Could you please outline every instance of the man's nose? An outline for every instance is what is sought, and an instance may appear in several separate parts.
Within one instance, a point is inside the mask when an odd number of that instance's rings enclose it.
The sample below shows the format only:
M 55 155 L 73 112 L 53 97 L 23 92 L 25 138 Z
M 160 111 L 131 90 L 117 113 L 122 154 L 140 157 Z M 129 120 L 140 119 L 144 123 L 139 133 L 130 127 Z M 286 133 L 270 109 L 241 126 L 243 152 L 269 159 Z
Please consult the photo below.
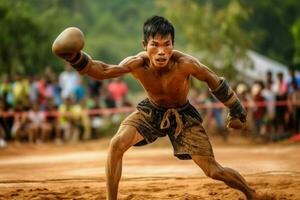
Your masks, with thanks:
M 165 52 L 163 48 L 159 48 L 158 51 L 158 55 L 165 55 Z

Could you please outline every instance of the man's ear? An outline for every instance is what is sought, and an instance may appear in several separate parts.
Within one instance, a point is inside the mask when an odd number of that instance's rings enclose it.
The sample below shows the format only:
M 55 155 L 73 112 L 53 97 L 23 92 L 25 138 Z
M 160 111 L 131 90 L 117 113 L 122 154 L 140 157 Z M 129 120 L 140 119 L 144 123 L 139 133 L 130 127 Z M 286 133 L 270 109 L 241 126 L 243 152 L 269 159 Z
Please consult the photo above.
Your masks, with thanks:
M 142 42 L 143 48 L 146 52 L 147 50 L 147 43 L 144 39 Z

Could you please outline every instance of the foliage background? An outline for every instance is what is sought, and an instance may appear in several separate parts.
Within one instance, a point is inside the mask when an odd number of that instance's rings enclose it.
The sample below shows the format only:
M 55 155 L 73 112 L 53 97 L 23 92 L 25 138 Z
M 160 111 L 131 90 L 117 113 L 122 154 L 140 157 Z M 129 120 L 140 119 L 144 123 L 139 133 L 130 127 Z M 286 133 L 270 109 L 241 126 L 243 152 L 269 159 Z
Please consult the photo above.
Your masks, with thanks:
M 142 0 L 113 0 L 109 1 L 89 0 L 84 1 L 76 0 L 0 0 L 0 74 L 12 74 L 19 72 L 28 74 L 43 72 L 45 66 L 49 65 L 57 72 L 62 71 L 64 63 L 51 53 L 51 45 L 58 34 L 67 27 L 74 26 L 81 28 L 85 34 L 86 40 L 85 50 L 94 58 L 103 60 L 108 63 L 118 63 L 125 57 L 136 53 L 142 50 L 142 24 L 150 15 L 164 15 L 173 22 L 176 28 L 176 48 L 183 51 L 187 51 L 199 58 L 201 62 L 210 66 L 220 73 L 224 73 L 230 79 L 234 79 L 234 72 L 233 63 L 240 59 L 247 60 L 245 53 L 248 49 L 252 49 L 281 62 L 287 65 L 300 62 L 300 0 L 288 0 L 284 1 L 274 0 L 185 0 L 162 1 Z M 139 90 L 138 85 L 129 77 L 125 77 L 133 89 Z

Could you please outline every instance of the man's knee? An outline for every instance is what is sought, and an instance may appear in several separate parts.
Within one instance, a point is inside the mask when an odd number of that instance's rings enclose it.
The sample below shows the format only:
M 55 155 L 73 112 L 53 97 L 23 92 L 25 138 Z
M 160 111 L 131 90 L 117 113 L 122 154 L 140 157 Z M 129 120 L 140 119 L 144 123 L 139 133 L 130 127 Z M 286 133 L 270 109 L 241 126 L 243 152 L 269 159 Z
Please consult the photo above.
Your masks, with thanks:
M 128 147 L 124 141 L 118 136 L 116 136 L 112 138 L 110 142 L 109 147 L 110 152 L 114 154 L 121 155 L 125 153 L 125 152 L 128 148 Z
M 207 162 L 205 166 L 205 167 L 202 168 L 204 172 L 208 177 L 219 180 L 220 179 L 224 176 L 225 172 L 223 167 L 217 163 L 214 159 L 210 159 L 205 161 Z

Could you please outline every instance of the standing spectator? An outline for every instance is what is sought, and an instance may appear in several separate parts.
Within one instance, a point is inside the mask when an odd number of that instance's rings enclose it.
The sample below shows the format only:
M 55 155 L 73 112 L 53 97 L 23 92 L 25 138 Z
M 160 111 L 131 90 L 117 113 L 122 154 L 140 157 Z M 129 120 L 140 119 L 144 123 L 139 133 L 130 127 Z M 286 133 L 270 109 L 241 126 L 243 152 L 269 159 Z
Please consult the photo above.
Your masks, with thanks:
M 15 76 L 15 80 L 12 86 L 13 96 L 14 102 L 13 100 L 14 104 L 15 105 L 20 103 L 26 108 L 30 107 L 29 106 L 29 94 L 30 88 L 28 79 L 27 79 L 22 75 L 18 73 Z
M 102 86 L 103 85 L 102 81 L 101 81 L 94 79 L 90 78 L 92 79 L 89 79 L 88 88 L 89 86 L 89 92 L 90 96 L 94 98 L 95 97 L 99 97 L 101 96 L 101 92 Z
M 54 71 L 53 72 L 53 68 L 49 65 L 48 64 L 45 68 L 44 75 L 46 82 L 52 82 L 56 79 L 56 75 Z
M 39 81 L 37 77 L 37 75 L 33 74 L 29 76 L 29 81 L 30 87 L 29 96 L 30 102 L 38 102 L 39 98 Z
M 14 102 L 13 101 L 13 84 L 11 78 L 6 74 L 5 73 L 2 77 L 2 81 L 0 83 L 0 97 L 3 99 L 4 105 L 5 103 L 4 107 L 12 107 Z
M 72 69 L 67 63 L 64 71 L 59 75 L 59 84 L 61 88 L 61 94 L 63 99 L 72 97 L 74 94 L 75 89 L 78 85 L 78 81 L 80 77 L 79 77 L 78 73 L 73 70 Z
M 275 129 L 276 134 L 274 140 L 277 140 L 285 137 L 289 134 L 286 133 L 288 120 L 287 104 L 286 106 L 285 103 L 287 100 L 288 89 L 288 85 L 284 78 L 284 74 L 280 71 L 277 75 L 277 79 L 274 85 L 274 90 L 276 97 L 275 96 L 276 101 L 275 116 Z
M 275 93 L 272 88 L 273 88 L 273 81 L 268 81 L 268 78 L 266 81 L 266 85 L 263 90 L 262 93 L 263 96 L 267 105 L 266 106 L 266 128 L 266 139 L 269 141 L 274 133 L 275 128 L 274 124 L 275 114 L 275 102 L 276 96 L 275 98 Z
M 291 88 L 293 92 L 290 92 L 288 96 L 289 102 L 289 109 L 291 112 L 292 116 L 292 130 L 293 134 L 299 134 L 300 132 L 300 85 L 298 85 L 295 79 L 291 83 L 292 88 Z
M 267 86 L 268 85 L 273 85 L 274 83 L 273 79 L 273 75 L 272 71 L 267 71 L 266 76 L 266 81 L 265 85 Z
M 295 85 L 297 89 L 299 86 L 300 88 L 300 75 L 298 74 L 296 74 L 296 70 L 294 65 L 290 65 L 289 68 L 289 74 L 290 76 L 288 80 L 288 92 L 290 93 L 294 91 L 295 89 Z
M 289 74 L 290 76 L 288 80 L 288 91 L 289 107 L 290 121 L 289 125 L 293 128 L 292 129 L 291 131 L 294 133 L 299 133 L 299 122 L 300 118 L 299 111 L 300 106 L 299 104 L 300 99 L 299 95 L 300 85 L 300 75 L 296 73 L 296 70 L 294 65 L 290 65 L 289 68 Z
M 52 83 L 53 89 L 53 101 L 54 105 L 58 107 L 62 102 L 61 93 L 61 88 L 59 84 L 58 80 L 55 76 L 55 78 Z
M 116 106 L 119 107 L 123 106 L 123 103 L 124 99 L 123 99 L 126 95 L 128 91 L 128 88 L 125 82 L 119 77 L 118 78 L 114 78 L 107 86 L 107 89 L 111 94 L 116 103 Z
M 87 94 L 85 86 L 83 83 L 83 81 L 80 77 L 78 80 L 78 83 L 74 91 L 75 102 L 78 103 L 79 103 L 85 99 L 86 99 Z
M 265 122 L 266 110 L 266 106 L 264 105 L 265 99 L 262 94 L 263 87 L 264 87 L 262 82 L 258 81 L 251 87 L 252 98 L 254 103 L 253 117 L 255 128 L 255 137 L 257 138 L 265 135 Z
M 114 98 L 113 97 L 112 93 L 108 90 L 107 85 L 103 87 L 102 92 L 104 100 L 105 106 L 108 108 L 116 108 L 116 102 Z

